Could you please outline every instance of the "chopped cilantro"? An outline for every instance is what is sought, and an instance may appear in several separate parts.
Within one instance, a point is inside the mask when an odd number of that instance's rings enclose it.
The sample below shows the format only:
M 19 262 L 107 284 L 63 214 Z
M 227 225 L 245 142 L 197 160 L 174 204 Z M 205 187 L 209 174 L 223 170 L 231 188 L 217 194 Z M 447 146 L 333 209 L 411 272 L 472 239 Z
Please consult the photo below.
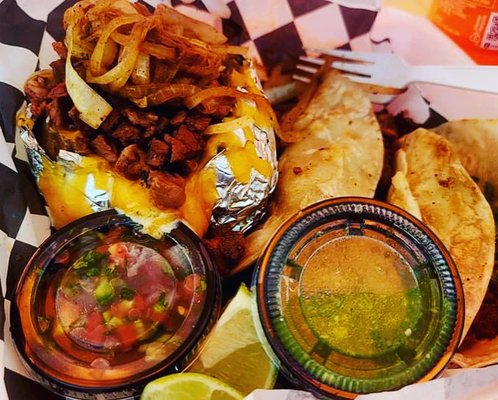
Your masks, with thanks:
M 73 264 L 73 268 L 78 276 L 83 277 L 92 277 L 97 276 L 100 274 L 103 263 L 107 258 L 109 254 L 107 252 L 103 253 L 99 253 L 94 250 L 88 251 Z
M 156 312 L 160 313 L 166 311 L 168 304 L 166 300 L 166 297 L 164 292 L 161 292 L 161 294 L 159 298 L 155 304 L 154 303 L 153 310 Z
M 133 299 L 135 295 L 135 291 L 133 289 L 125 287 L 122 287 L 120 291 L 120 298 L 124 300 L 131 300 Z

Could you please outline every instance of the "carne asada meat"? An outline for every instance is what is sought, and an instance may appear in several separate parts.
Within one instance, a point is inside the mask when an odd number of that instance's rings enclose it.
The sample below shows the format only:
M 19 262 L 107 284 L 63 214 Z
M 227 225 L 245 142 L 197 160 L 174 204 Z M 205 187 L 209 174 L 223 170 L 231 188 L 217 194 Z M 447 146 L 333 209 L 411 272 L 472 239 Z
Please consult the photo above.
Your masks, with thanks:
M 136 144 L 131 144 L 124 148 L 120 154 L 114 166 L 115 169 L 118 173 L 131 180 L 138 180 L 149 170 L 145 163 L 145 155 L 144 151 L 139 148 Z
M 171 152 L 171 148 L 170 144 L 161 140 L 156 139 L 152 139 L 149 143 L 149 145 L 145 160 L 146 164 L 155 169 L 159 169 L 163 167 L 165 163 L 169 160 Z
M 158 171 L 150 171 L 147 182 L 151 192 L 151 196 L 154 203 L 159 209 L 178 208 L 184 203 L 186 198 L 185 191 L 185 180 L 178 176 Z
M 113 143 L 109 141 L 102 135 L 98 135 L 95 139 L 92 140 L 91 145 L 95 153 L 99 155 L 109 162 L 112 163 L 116 162 L 118 158 L 118 153 L 116 147 Z

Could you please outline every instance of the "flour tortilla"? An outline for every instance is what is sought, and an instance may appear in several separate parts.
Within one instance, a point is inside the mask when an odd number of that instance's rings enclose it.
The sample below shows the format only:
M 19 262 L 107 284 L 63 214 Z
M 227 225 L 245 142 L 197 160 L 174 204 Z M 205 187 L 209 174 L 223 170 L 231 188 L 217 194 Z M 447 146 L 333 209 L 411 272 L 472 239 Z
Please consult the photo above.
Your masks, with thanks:
M 381 131 L 372 109 L 368 95 L 359 86 L 335 71 L 329 71 L 323 78 L 322 82 L 307 105 L 299 111 L 299 117 L 290 127 L 288 123 L 281 124 L 283 128 L 292 130 L 292 134 L 283 131 L 283 136 L 292 137 L 293 142 L 284 149 L 279 160 L 279 180 L 269 210 L 269 217 L 261 227 L 247 237 L 245 257 L 233 272 L 239 271 L 254 262 L 259 256 L 272 235 L 285 220 L 300 210 L 318 201 L 339 196 L 356 196 L 373 197 L 381 174 L 384 150 Z
M 444 137 L 423 129 L 419 129 L 400 140 L 401 147 L 396 156 L 396 172 L 388 196 L 388 201 L 400 206 L 421 219 L 438 235 L 450 252 L 458 268 L 463 284 L 465 299 L 465 320 L 462 340 L 466 334 L 482 302 L 492 274 L 495 248 L 495 229 L 491 208 L 479 188 L 465 169 L 448 141 Z

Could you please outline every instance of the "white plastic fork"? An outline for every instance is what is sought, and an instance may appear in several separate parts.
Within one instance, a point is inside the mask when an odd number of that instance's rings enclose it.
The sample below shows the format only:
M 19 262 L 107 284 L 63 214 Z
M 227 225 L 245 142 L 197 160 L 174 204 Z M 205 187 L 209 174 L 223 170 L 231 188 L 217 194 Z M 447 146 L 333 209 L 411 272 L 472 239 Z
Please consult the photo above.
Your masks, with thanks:
M 400 57 L 392 53 L 376 53 L 356 52 L 344 50 L 330 50 L 312 49 L 312 51 L 344 60 L 345 61 L 332 61 L 331 66 L 346 73 L 349 78 L 359 83 L 399 89 L 405 88 L 411 83 L 428 83 L 451 87 L 490 93 L 498 94 L 498 66 L 461 66 L 421 65 L 414 66 L 406 64 Z M 303 61 L 320 66 L 325 63 L 325 59 L 309 57 L 299 57 Z M 319 69 L 300 64 L 295 68 L 308 73 L 314 73 Z M 306 81 L 307 77 L 295 74 L 294 79 Z

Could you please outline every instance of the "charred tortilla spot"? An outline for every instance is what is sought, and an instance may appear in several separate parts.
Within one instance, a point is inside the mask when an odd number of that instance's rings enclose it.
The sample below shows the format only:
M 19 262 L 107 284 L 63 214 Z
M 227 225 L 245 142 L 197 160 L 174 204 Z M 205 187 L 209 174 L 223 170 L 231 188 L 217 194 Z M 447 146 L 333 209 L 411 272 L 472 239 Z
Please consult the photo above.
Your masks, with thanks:
M 454 185 L 454 181 L 453 178 L 449 177 L 447 179 L 441 180 L 438 181 L 438 184 L 443 187 L 448 188 L 452 187 Z
M 295 175 L 298 175 L 302 173 L 303 171 L 301 167 L 300 167 L 297 166 L 293 168 L 293 171 Z

